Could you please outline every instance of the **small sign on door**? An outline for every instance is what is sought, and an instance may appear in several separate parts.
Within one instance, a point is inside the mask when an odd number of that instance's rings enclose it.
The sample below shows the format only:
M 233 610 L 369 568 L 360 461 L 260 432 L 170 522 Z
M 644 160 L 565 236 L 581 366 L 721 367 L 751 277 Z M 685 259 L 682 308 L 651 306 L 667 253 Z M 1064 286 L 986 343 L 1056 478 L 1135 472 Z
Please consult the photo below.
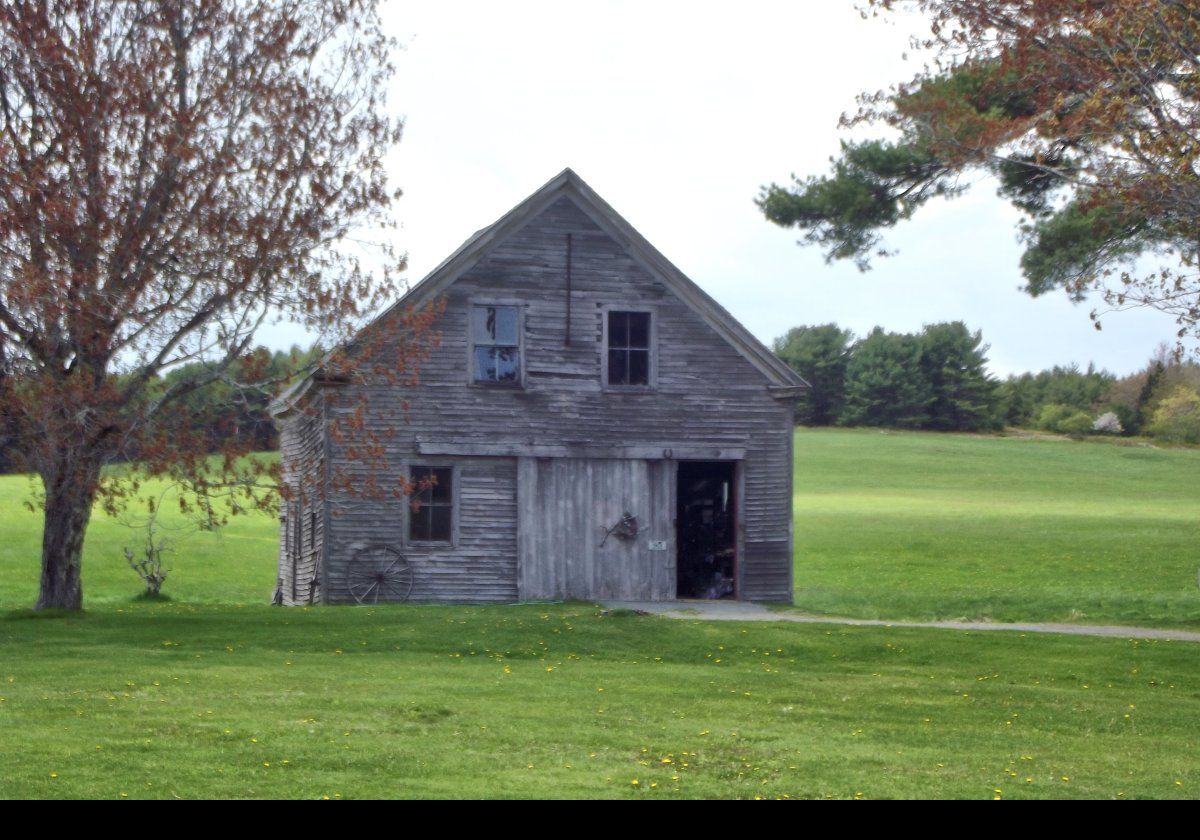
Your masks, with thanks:
M 652 540 L 648 542 L 648 550 L 657 551 L 663 551 L 667 550 L 667 542 L 664 540 Z

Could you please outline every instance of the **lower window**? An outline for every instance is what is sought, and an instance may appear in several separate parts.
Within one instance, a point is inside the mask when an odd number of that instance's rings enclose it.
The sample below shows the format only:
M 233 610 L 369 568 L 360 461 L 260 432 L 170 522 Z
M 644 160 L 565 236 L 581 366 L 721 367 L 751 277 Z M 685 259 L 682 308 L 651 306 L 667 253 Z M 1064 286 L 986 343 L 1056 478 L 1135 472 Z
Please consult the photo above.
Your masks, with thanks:
M 414 542 L 451 542 L 453 531 L 453 468 L 447 467 L 412 466 L 409 475 L 415 489 L 410 503 L 409 524 L 409 541 Z

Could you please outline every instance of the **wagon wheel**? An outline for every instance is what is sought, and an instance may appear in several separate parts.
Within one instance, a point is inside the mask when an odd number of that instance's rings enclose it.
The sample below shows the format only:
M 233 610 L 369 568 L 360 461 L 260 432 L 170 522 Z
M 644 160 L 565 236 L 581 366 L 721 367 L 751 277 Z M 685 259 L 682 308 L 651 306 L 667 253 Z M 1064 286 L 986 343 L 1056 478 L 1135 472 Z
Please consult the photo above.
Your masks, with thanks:
M 403 554 L 388 546 L 370 546 L 357 552 L 347 567 L 345 579 L 346 590 L 359 604 L 376 604 L 382 601 L 406 601 L 413 587 L 414 575 L 411 567 Z

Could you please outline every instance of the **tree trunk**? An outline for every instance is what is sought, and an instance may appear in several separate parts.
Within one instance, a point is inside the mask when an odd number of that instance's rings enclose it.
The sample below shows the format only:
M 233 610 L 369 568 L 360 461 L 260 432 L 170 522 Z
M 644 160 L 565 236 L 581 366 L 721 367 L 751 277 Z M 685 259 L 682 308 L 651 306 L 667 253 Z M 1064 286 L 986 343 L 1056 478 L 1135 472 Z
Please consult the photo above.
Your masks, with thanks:
M 84 537 L 91 514 L 99 476 L 99 465 L 93 461 L 64 453 L 50 475 L 43 475 L 45 498 L 41 581 L 36 610 L 53 609 L 78 610 L 82 608 L 81 565 Z

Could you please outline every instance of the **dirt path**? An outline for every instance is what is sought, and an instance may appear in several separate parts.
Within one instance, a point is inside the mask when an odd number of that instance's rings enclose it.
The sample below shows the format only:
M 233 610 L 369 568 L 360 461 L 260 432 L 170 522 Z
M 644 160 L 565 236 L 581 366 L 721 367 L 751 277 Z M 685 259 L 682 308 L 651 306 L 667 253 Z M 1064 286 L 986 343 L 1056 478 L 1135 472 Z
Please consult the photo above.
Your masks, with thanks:
M 1200 632 L 1195 631 L 1119 626 L 1049 623 L 1013 623 L 948 621 L 922 622 L 855 619 L 812 615 L 796 612 L 771 610 L 759 604 L 731 601 L 695 601 L 647 602 L 606 601 L 602 605 L 610 609 L 628 609 L 671 618 L 726 621 L 766 621 L 857 626 L 932 628 L 966 631 L 999 631 L 1033 633 L 1051 633 L 1073 635 L 1200 642 Z

